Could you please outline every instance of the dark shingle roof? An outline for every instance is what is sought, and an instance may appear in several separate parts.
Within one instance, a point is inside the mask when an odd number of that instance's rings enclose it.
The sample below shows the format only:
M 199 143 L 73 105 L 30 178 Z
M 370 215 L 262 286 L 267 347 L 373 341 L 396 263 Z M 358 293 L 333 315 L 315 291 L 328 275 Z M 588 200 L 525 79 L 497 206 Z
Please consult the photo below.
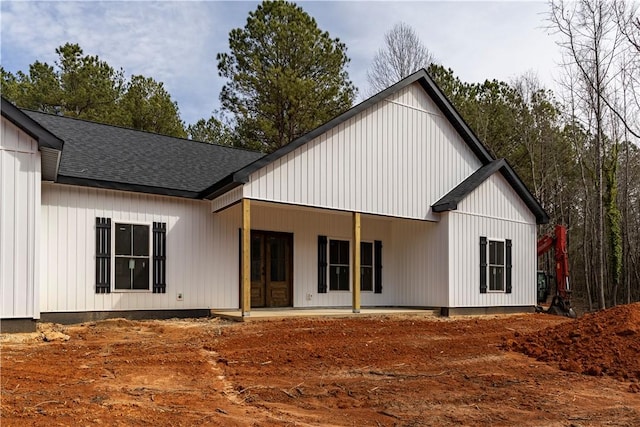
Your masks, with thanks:
M 261 153 L 172 137 L 32 111 L 22 110 L 29 116 L 53 134 L 64 141 L 64 145 L 57 182 L 194 198 L 201 198 L 201 192 L 228 175 L 262 157 Z
M 497 159 L 483 166 L 468 177 L 434 204 L 432 206 L 433 212 L 442 212 L 456 210 L 460 201 L 461 201 L 493 174 L 500 171 L 516 192 L 535 216 L 538 224 L 543 224 L 548 222 L 549 218 L 547 214 L 537 201 L 524 185 L 515 172 L 510 166 L 505 159 Z

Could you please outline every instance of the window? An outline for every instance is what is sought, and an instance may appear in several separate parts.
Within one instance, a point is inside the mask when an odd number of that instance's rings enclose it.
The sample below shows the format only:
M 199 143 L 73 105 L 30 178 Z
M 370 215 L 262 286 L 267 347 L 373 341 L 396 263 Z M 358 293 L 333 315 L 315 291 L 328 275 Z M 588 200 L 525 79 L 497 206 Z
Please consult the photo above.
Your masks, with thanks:
M 96 236 L 96 294 L 110 293 L 112 289 L 112 278 L 115 277 L 114 290 L 149 290 L 151 273 L 152 273 L 152 293 L 166 293 L 166 244 L 167 224 L 162 222 L 153 222 L 153 229 L 150 225 L 142 224 L 115 223 L 113 228 L 111 218 L 97 217 L 95 226 Z
M 329 289 L 333 291 L 350 291 L 350 258 L 349 241 L 337 240 L 330 240 L 329 245 Z
M 150 265 L 149 252 L 150 234 L 148 225 L 144 225 L 117 223 L 115 225 L 114 245 L 115 249 L 115 290 L 149 290 Z
M 480 293 L 495 292 L 503 292 L 508 294 L 512 292 L 512 241 L 509 239 L 502 240 L 496 239 L 491 240 L 481 235 L 480 240 L 480 251 L 479 255 L 480 263 Z
M 318 238 L 318 293 L 325 293 L 329 290 L 350 291 L 350 268 L 351 258 L 349 241 L 329 239 L 321 234 Z M 377 240 L 373 242 L 361 242 L 360 268 L 361 280 L 361 291 L 372 291 L 377 294 L 382 293 L 382 241 Z
M 373 243 L 369 242 L 361 242 L 361 287 L 360 285 L 362 291 L 373 291 L 374 280 L 373 259 Z
M 505 241 L 489 240 L 488 243 L 489 257 L 488 269 L 489 277 L 488 279 L 489 291 L 505 291 L 505 249 L 504 251 Z

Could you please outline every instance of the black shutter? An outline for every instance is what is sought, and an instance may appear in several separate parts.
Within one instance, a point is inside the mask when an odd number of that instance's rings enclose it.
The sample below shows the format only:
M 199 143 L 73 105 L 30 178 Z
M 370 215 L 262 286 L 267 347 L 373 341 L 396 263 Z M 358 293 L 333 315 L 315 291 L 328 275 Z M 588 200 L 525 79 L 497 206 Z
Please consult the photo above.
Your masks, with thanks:
M 487 293 L 487 238 L 481 235 L 480 240 L 480 293 Z
M 374 293 L 378 293 L 378 294 L 382 293 L 382 242 L 377 240 L 374 243 L 374 265 L 375 273 L 374 275 L 375 279 L 374 286 Z
M 318 293 L 327 293 L 327 236 L 318 236 Z
M 505 287 L 505 293 L 512 293 L 512 242 L 510 239 L 506 239 L 506 247 L 505 256 L 506 266 Z
M 166 223 L 154 222 L 153 225 L 153 293 L 166 293 Z
M 106 218 L 96 217 L 96 293 L 110 293 L 110 281 L 111 265 L 110 261 L 111 251 L 111 218 Z

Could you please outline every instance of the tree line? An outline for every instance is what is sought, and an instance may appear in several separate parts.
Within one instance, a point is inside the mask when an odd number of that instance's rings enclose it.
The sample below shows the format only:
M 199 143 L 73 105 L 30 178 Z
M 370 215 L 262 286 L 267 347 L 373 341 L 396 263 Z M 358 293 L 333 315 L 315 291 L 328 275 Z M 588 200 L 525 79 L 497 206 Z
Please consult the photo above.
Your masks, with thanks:
M 439 64 L 410 26 L 400 22 L 387 32 L 383 44 L 373 59 L 367 75 L 371 95 L 419 69 L 424 67 L 495 157 L 505 157 L 550 215 L 550 224 L 539 232 L 550 232 L 554 224 L 565 224 L 569 231 L 569 251 L 574 292 L 590 310 L 640 300 L 640 20 L 637 4 L 618 0 L 580 0 L 573 2 L 550 0 L 547 27 L 559 35 L 564 64 L 560 89 L 554 92 L 544 87 L 530 72 L 508 82 L 493 80 L 476 83 L 462 82 L 449 67 Z M 216 55 L 218 73 L 226 82 L 220 94 L 221 111 L 187 126 L 180 119 L 178 107 L 161 83 L 145 76 L 133 76 L 127 81 L 122 70 L 116 70 L 95 56 L 84 55 L 79 45 L 67 44 L 57 49 L 59 59 L 54 66 L 36 61 L 26 73 L 12 74 L 2 70 L 2 95 L 23 107 L 198 140 L 251 148 L 270 153 L 353 106 L 357 92 L 347 73 L 348 58 L 346 45 L 319 28 L 315 20 L 293 2 L 265 1 L 249 14 L 245 27 L 233 29 L 229 35 L 229 51 Z

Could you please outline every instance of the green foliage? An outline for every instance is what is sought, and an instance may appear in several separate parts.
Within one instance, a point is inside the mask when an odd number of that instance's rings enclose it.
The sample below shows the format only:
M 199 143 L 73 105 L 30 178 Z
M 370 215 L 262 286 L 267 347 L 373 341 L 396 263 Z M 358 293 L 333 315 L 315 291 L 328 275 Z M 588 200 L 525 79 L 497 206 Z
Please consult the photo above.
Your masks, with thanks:
M 561 211 L 559 197 L 571 198 L 564 184 L 569 173 L 574 175 L 571 179 L 575 179 L 575 169 L 566 166 L 574 165 L 573 152 L 570 142 L 562 135 L 561 111 L 551 92 L 541 88 L 535 79 L 526 76 L 511 84 L 495 80 L 487 80 L 482 83 L 463 83 L 451 70 L 439 65 L 432 64 L 428 69 L 429 73 L 470 127 L 493 155 L 498 158 L 506 158 L 514 169 L 547 209 Z M 563 214 L 558 211 L 558 220 L 562 219 Z
M 351 107 L 356 91 L 345 70 L 349 60 L 346 54 L 346 46 L 319 29 L 315 20 L 293 3 L 282 1 L 265 1 L 250 13 L 244 28 L 233 29 L 229 35 L 230 53 L 218 53 L 217 58 L 219 75 L 228 79 L 221 92 L 220 99 L 223 109 L 232 114 L 235 120 L 235 131 L 243 145 L 265 151 L 273 151 L 326 122 Z
M 79 45 L 68 43 L 56 49 L 59 59 L 56 64 L 59 70 L 57 74 L 60 90 L 58 94 L 60 101 L 61 113 L 66 116 L 70 116 L 95 121 L 104 121 L 110 123 L 120 121 L 119 112 L 114 107 L 118 102 L 123 93 L 124 78 L 122 70 L 116 70 L 96 56 L 84 55 Z
M 162 83 L 140 75 L 133 75 L 127 86 L 126 92 L 123 96 L 120 105 L 126 121 L 125 126 L 140 130 L 181 137 L 186 137 L 183 122 L 180 120 L 177 103 L 171 101 L 171 97 L 165 89 Z
M 141 76 L 132 76 L 130 83 L 125 81 L 123 70 L 116 70 L 97 56 L 86 55 L 78 44 L 67 43 L 55 50 L 59 57 L 54 66 L 37 61 L 30 65 L 28 75 L 19 70 L 15 75 L 2 69 L 1 83 L 3 96 L 23 108 L 116 125 L 181 137 L 186 136 L 183 123 L 180 119 L 178 107 L 162 84 Z
M 220 120 L 213 116 L 206 120 L 202 119 L 198 120 L 196 123 L 188 126 L 187 131 L 188 138 L 197 141 L 226 145 L 235 145 L 234 137 L 231 129 Z
M 622 272 L 623 256 L 622 240 L 621 217 L 621 213 L 618 204 L 618 183 L 617 178 L 619 157 L 618 156 L 619 147 L 616 142 L 612 147 L 607 160 L 603 165 L 606 185 L 606 190 L 604 196 L 606 215 L 606 222 L 609 234 L 609 262 L 611 273 L 612 283 L 615 289 L 620 285 Z

